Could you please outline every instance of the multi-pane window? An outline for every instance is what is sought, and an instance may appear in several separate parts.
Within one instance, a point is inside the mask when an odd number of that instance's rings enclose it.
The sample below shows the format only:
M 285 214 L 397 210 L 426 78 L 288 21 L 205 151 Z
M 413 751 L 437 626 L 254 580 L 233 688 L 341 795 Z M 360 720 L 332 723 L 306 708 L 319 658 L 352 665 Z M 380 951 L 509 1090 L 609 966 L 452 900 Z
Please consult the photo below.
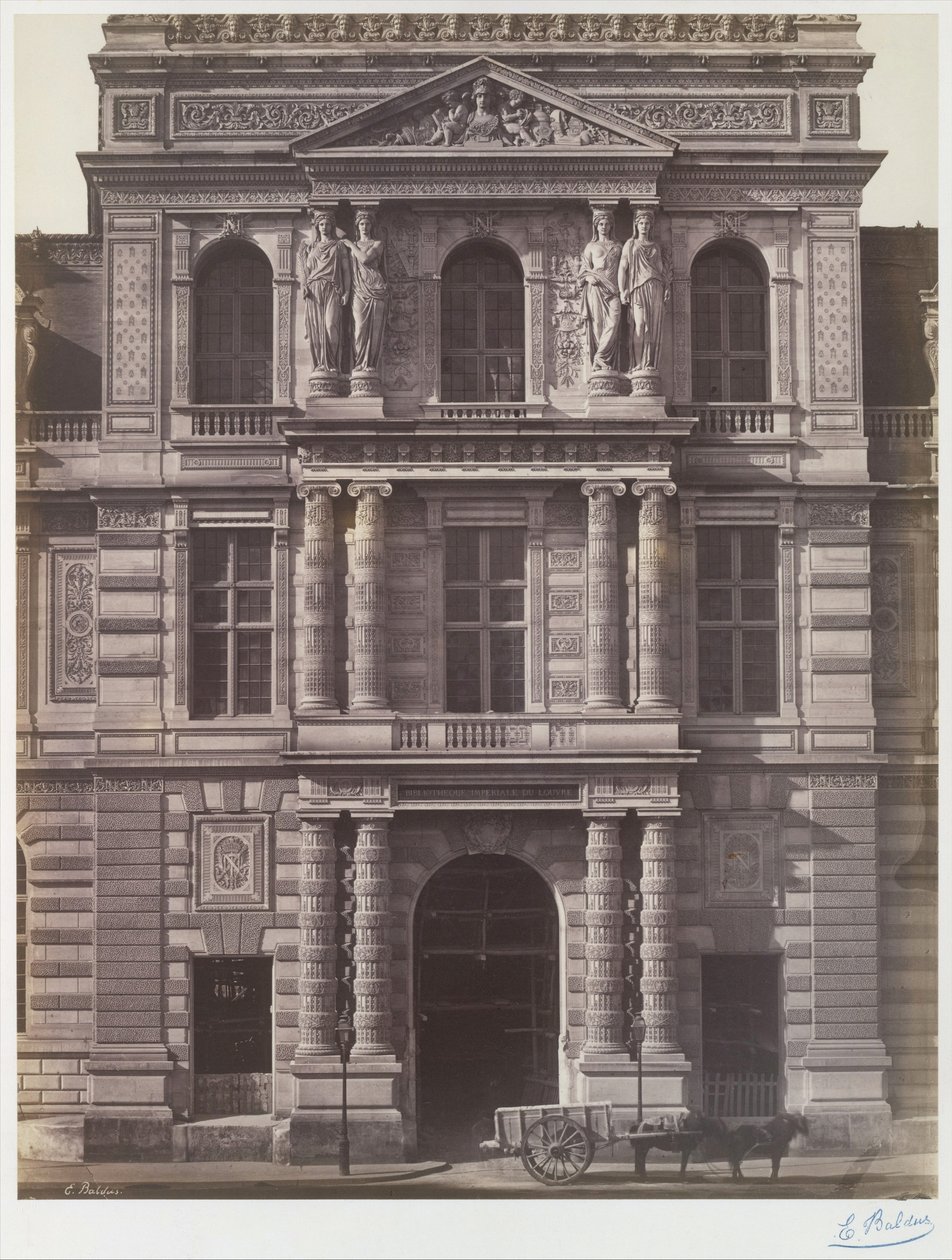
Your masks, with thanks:
M 693 398 L 700 403 L 722 401 L 763 402 L 769 399 L 767 299 L 767 287 L 758 265 L 739 246 L 718 245 L 701 252 L 692 267 L 692 354 Z
M 192 717 L 210 717 L 270 713 L 272 706 L 272 539 L 270 530 L 205 528 L 194 532 L 192 552 Z
M 699 710 L 704 713 L 735 713 L 766 714 L 778 712 L 778 596 L 776 531 L 766 527 L 702 527 L 697 529 L 697 609 Z
M 483 712 L 513 713 L 525 710 L 526 566 L 526 530 L 512 527 L 461 527 L 447 529 L 445 545 L 446 699 L 448 712 L 476 713 Z
M 272 272 L 267 260 L 255 247 L 243 242 L 236 242 L 223 247 L 213 255 L 197 277 L 195 288 L 195 402 L 205 404 L 264 404 L 272 401 Z
M 443 270 L 441 290 L 442 399 L 449 401 L 508 402 L 524 400 L 524 279 L 516 262 L 496 246 L 482 244 L 468 247 L 454 256 Z
M 26 1030 L 27 996 L 26 987 L 27 907 L 27 869 L 25 855 L 19 843 L 16 844 L 16 996 L 17 1032 L 23 1034 Z

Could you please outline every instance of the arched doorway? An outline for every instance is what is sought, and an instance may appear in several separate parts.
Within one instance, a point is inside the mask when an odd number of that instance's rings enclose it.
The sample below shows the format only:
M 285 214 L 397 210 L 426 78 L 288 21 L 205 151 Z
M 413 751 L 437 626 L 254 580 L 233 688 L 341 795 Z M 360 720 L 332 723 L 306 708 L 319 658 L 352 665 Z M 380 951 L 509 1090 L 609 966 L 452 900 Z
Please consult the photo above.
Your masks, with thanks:
M 557 909 L 552 894 L 542 878 L 523 862 L 503 855 L 473 855 L 453 860 L 432 877 L 423 892 L 415 915 L 416 1013 L 418 1056 L 417 1087 L 420 1149 L 449 1158 L 474 1158 L 478 1141 L 490 1135 L 494 1108 L 558 1101 L 559 970 Z

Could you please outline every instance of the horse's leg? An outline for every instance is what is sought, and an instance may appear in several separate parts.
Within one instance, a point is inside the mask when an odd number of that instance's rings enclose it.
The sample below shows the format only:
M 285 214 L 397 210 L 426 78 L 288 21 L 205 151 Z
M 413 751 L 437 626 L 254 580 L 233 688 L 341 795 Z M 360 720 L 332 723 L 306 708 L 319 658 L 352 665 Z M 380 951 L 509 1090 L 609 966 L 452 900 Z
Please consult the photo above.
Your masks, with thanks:
M 636 1179 L 643 1180 L 646 1178 L 646 1161 L 648 1145 L 642 1141 L 638 1141 L 635 1145 L 635 1171 Z
M 692 1143 L 687 1140 L 683 1140 L 681 1147 L 680 1176 L 684 1180 L 690 1155 L 694 1148 Z
M 772 1155 L 771 1159 L 772 1165 L 771 1181 L 775 1181 L 779 1179 L 779 1170 L 782 1156 L 782 1152 L 778 1153 Z

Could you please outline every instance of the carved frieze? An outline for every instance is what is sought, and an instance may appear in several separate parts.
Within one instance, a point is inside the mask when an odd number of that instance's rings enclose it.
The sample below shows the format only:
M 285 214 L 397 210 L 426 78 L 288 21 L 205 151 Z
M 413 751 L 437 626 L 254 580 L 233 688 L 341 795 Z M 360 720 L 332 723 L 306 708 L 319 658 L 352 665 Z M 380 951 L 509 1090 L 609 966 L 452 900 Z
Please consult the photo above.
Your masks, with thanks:
M 642 463 L 658 464 L 671 461 L 671 446 L 665 442 L 638 442 L 619 439 L 608 441 L 484 441 L 469 443 L 450 441 L 434 443 L 417 439 L 401 443 L 381 441 L 353 441 L 313 442 L 299 447 L 299 459 L 319 466 L 353 463 L 359 465 L 416 465 L 491 464 L 500 465 L 549 463 L 576 465 Z
M 298 98 L 213 97 L 195 98 L 179 96 L 173 100 L 174 137 L 220 136 L 245 133 L 266 136 L 290 136 L 310 132 L 347 117 L 374 102 L 367 100 L 335 100 Z
M 121 504 L 119 505 L 99 505 L 98 510 L 98 529 L 103 530 L 155 530 L 161 527 L 161 510 L 157 507 L 141 507 L 134 504 Z
M 621 102 L 606 102 L 620 115 L 650 129 L 678 134 L 713 131 L 784 135 L 791 134 L 789 103 L 788 97 L 736 98 L 687 98 Z
M 798 22 L 793 14 L 566 14 L 446 14 L 439 17 L 427 13 L 239 14 L 142 15 L 137 18 L 163 25 L 168 44 L 239 44 L 243 43 L 368 44 L 398 45 L 406 42 L 437 43 L 579 43 L 583 45 L 634 43 L 748 43 L 769 44 L 796 43 Z M 850 15 L 811 16 L 811 21 L 845 22 Z M 109 24 L 118 24 L 124 19 L 112 17 Z

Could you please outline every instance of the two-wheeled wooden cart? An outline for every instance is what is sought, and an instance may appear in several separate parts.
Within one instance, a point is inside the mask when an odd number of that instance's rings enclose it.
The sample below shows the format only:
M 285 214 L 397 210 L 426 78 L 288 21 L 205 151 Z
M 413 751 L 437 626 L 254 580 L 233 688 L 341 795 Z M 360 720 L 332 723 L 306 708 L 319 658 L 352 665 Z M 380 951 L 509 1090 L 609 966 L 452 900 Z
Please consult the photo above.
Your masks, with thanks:
M 584 1105 L 545 1105 L 530 1107 L 498 1108 L 495 1113 L 495 1139 L 482 1144 L 485 1153 L 519 1155 L 526 1170 L 534 1179 L 551 1188 L 560 1188 L 574 1182 L 589 1168 L 597 1149 L 624 1139 L 636 1143 L 656 1144 L 660 1129 L 639 1133 L 633 1125 L 631 1132 L 620 1134 L 614 1132 L 611 1103 Z M 702 1137 L 702 1132 L 680 1128 L 678 1116 L 660 1118 L 663 1132 L 666 1128 L 684 1138 Z

